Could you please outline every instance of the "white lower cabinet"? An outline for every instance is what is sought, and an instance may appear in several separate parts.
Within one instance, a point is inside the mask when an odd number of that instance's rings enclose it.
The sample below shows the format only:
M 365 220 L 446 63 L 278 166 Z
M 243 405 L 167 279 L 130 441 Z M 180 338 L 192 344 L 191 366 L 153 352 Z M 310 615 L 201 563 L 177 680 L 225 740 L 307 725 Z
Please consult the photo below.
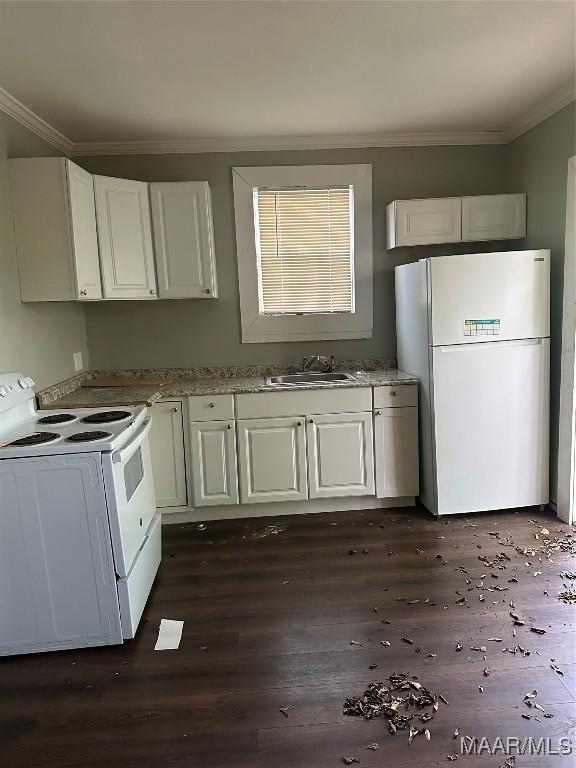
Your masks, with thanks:
M 418 406 L 408 407 L 388 407 L 374 410 L 374 429 L 376 496 L 380 498 L 408 496 L 417 496 L 419 491 L 418 434 Z
M 308 481 L 310 498 L 324 498 L 344 496 L 374 495 L 374 469 L 372 413 L 331 414 L 314 416 L 307 418 Z
M 182 405 L 182 401 L 161 401 L 152 405 L 152 427 L 150 433 L 150 442 L 151 456 L 156 497 L 156 504 L 158 508 L 182 507 L 187 505 L 186 473 Z
M 245 394 L 192 396 L 188 398 L 189 474 L 192 484 L 190 503 L 195 507 L 263 503 L 344 497 L 376 496 L 380 498 L 411 497 L 418 495 L 418 403 L 417 384 L 403 386 Z M 169 506 L 169 489 L 175 485 L 178 473 L 170 475 L 166 464 L 173 461 L 166 446 L 176 441 L 168 426 L 155 425 L 152 442 L 155 478 L 158 472 L 159 506 Z M 154 409 L 170 409 L 171 403 L 159 403 Z M 182 468 L 182 487 L 185 488 L 185 472 Z
M 190 456 L 191 460 L 194 506 L 233 504 L 239 503 L 238 487 L 235 422 L 231 421 L 211 421 L 190 422 Z
M 240 474 L 240 495 L 242 503 L 268 502 L 307 499 L 305 426 L 303 417 L 238 420 L 238 454 Z

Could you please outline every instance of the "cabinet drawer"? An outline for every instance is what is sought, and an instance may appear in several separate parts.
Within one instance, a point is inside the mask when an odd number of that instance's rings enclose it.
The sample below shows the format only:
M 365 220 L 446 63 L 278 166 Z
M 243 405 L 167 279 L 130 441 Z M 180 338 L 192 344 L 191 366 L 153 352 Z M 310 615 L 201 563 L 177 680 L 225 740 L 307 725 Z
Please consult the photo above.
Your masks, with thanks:
M 204 396 L 188 396 L 188 408 L 190 421 L 212 421 L 234 419 L 234 399 L 233 395 L 208 395 Z
M 350 413 L 368 411 L 372 409 L 372 396 L 370 387 L 353 387 L 340 389 L 334 388 L 319 390 L 298 390 L 236 395 L 237 418 L 262 418 L 334 413 Z
M 417 384 L 401 384 L 403 385 L 374 387 L 374 408 L 418 406 L 418 395 Z
M 127 577 L 118 579 L 117 586 L 121 614 L 122 634 L 124 639 L 129 639 L 135 636 L 144 609 L 161 560 L 161 514 L 156 514 L 150 526 L 145 539 L 137 555 L 131 570 Z

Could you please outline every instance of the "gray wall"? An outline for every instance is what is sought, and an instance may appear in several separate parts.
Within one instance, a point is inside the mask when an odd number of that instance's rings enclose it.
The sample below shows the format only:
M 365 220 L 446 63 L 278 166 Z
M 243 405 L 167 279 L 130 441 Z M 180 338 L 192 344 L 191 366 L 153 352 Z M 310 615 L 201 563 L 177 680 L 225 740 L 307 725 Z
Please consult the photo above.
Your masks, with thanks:
M 22 304 L 20 298 L 13 221 L 6 163 L 7 156 L 52 156 L 60 153 L 5 115 L 0 114 L 0 372 L 20 371 L 32 376 L 40 388 L 74 375 L 73 352 L 82 351 L 85 366 L 89 364 L 84 312 L 81 306 L 70 303 L 44 303 Z
M 213 198 L 216 252 L 220 298 L 216 300 L 181 300 L 150 302 L 114 302 L 86 305 L 86 315 L 92 365 L 98 368 L 254 364 L 298 360 L 302 355 L 314 352 L 332 352 L 342 359 L 395 356 L 394 265 L 426 255 L 471 250 L 470 245 L 398 250 L 388 253 L 385 248 L 385 205 L 393 199 L 490 193 L 502 192 L 505 188 L 505 146 L 480 146 L 472 147 L 384 148 L 380 149 L 227 153 L 78 158 L 77 162 L 93 173 L 152 181 L 206 180 L 210 182 Z M 241 344 L 231 167 L 236 166 L 263 165 L 331 164 L 339 163 L 369 163 L 373 164 L 374 248 L 374 330 L 372 339 L 329 342 Z M 494 249 L 511 245 L 492 243 Z M 477 250 L 486 250 L 485 244 L 478 244 Z
M 551 483 L 551 497 L 556 499 L 558 446 L 561 340 L 567 175 L 568 159 L 576 154 L 576 143 L 575 104 L 573 103 L 509 144 L 506 157 L 509 189 L 527 192 L 528 207 L 526 248 L 549 248 L 551 252 Z

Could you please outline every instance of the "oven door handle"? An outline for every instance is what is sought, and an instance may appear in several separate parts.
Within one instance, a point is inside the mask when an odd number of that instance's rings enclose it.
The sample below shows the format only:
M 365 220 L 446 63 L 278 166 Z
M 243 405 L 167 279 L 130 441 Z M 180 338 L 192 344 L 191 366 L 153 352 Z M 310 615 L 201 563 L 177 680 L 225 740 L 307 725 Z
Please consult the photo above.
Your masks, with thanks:
M 121 449 L 112 453 L 112 463 L 122 463 L 127 456 L 133 453 L 136 446 L 142 443 L 144 439 L 147 435 L 151 427 L 152 423 L 152 419 L 147 419 L 141 428 L 129 443 Z

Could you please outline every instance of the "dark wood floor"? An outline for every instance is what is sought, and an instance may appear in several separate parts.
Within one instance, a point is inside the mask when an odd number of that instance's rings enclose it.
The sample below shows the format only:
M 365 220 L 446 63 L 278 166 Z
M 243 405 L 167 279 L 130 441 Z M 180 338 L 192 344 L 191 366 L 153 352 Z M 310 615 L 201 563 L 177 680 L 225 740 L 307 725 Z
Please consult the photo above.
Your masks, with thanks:
M 0 661 L 0 765 L 4 768 L 24 767 L 149 768 L 337 768 L 345 757 L 359 757 L 359 768 L 451 765 L 446 755 L 461 748 L 453 733 L 478 737 L 548 737 L 555 748 L 563 735 L 573 738 L 576 688 L 574 637 L 575 607 L 558 601 L 562 570 L 576 570 L 576 557 L 559 551 L 549 560 L 518 554 L 511 544 L 534 546 L 542 541 L 534 537 L 545 525 L 554 539 L 571 531 L 548 512 L 500 513 L 436 520 L 421 510 L 383 510 L 210 523 L 202 533 L 194 524 L 164 527 L 164 562 L 137 638 L 124 646 L 11 658 Z M 384 680 L 395 671 L 417 676 L 422 684 L 447 698 L 429 725 L 431 741 L 419 735 L 409 747 L 406 732 L 391 736 L 382 720 L 366 721 L 343 716 L 344 699 L 362 692 L 368 682 Z M 164 617 L 186 621 L 179 651 L 153 651 L 160 619 Z M 517 759 L 516 766 L 573 766 L 573 756 L 540 756 Z M 537 702 L 554 718 L 526 718 L 525 693 L 538 690 Z M 505 756 L 458 757 L 467 768 L 504 765 Z M 511 558 L 506 569 L 488 568 L 478 558 L 504 552 Z M 509 601 L 525 620 L 514 637 Z M 502 651 L 517 644 L 530 650 L 530 657 Z M 549 666 L 552 658 L 565 673 L 562 677 Z M 469 647 L 487 645 L 486 658 Z M 381 744 L 377 752 L 365 749 L 372 741 Z M 530 631 L 532 625 L 547 630 L 544 636 Z M 462 595 L 469 601 L 462 606 L 455 603 Z M 476 589 L 484 573 L 484 588 Z

